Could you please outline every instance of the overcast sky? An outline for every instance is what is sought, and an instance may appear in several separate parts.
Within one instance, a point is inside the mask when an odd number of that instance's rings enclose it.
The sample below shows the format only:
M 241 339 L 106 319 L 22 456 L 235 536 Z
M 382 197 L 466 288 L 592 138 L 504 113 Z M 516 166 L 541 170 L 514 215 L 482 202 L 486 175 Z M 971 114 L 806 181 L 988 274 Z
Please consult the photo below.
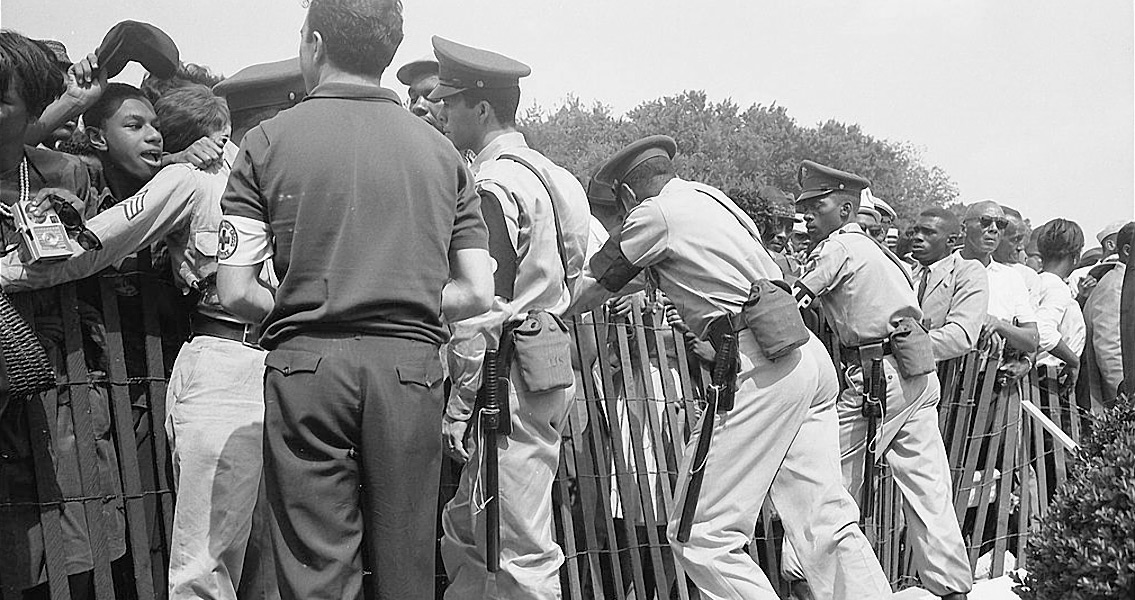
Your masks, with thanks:
M 911 142 L 924 149 L 926 162 L 942 167 L 958 183 L 964 202 L 988 198 L 1017 207 L 1037 225 L 1057 216 L 1079 221 L 1093 247 L 1094 234 L 1111 220 L 1135 218 L 1135 81 L 1133 0 L 1054 1 L 1050 0 L 791 0 L 702 0 L 405 0 L 405 39 L 393 66 L 430 54 L 431 34 L 504 53 L 532 65 L 533 75 L 523 81 L 524 103 L 553 107 L 570 94 L 607 104 L 620 114 L 642 101 L 691 89 L 705 90 L 712 100 L 731 98 L 742 106 L 777 103 L 805 126 L 830 118 L 859 125 L 876 137 Z M 305 10 L 300 0 L 0 0 L 0 24 L 30 36 L 64 41 L 74 60 L 96 47 L 109 27 L 124 19 L 147 21 L 167 31 L 179 46 L 182 58 L 228 75 L 250 64 L 294 56 Z M 119 79 L 136 83 L 142 71 L 129 68 Z M 404 93 L 390 70 L 385 83 Z

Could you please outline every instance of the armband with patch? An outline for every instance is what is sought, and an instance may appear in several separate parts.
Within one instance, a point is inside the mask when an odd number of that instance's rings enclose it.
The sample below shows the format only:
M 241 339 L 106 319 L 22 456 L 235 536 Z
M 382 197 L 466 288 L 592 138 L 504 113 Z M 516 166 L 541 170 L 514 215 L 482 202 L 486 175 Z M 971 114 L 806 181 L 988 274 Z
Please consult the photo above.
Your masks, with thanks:
M 273 256 L 270 231 L 268 224 L 255 219 L 230 215 L 223 218 L 219 227 L 217 243 L 217 259 L 220 264 L 232 266 L 243 266 L 258 265 Z
M 643 269 L 632 264 L 622 251 L 621 244 L 621 231 L 616 231 L 590 260 L 589 268 L 598 282 L 605 289 L 613 293 L 619 291 L 638 275 Z
M 798 307 L 802 310 L 808 308 L 817 296 L 801 282 L 797 281 L 793 287 L 793 295 Z

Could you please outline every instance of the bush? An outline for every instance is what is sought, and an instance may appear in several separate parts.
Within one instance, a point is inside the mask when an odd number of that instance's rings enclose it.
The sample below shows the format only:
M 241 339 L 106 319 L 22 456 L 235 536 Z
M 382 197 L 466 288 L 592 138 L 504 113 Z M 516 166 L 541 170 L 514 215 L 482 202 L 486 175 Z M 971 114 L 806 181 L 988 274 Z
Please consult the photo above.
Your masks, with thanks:
M 1029 538 L 1026 551 L 1028 573 L 1014 590 L 1023 598 L 1043 600 L 1135 599 L 1135 403 L 1129 398 L 1115 406 L 1093 427 L 1069 468 L 1069 480 L 1059 489 L 1040 527 Z

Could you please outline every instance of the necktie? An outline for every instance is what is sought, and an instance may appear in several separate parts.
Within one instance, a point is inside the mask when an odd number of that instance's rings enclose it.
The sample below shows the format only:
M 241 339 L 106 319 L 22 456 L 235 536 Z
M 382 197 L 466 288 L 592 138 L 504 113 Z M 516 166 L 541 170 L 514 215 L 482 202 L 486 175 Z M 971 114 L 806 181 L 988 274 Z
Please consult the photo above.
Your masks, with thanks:
M 920 280 L 917 294 L 918 304 L 922 305 L 927 286 L 929 273 L 930 273 L 930 268 L 926 266 L 923 266 Z

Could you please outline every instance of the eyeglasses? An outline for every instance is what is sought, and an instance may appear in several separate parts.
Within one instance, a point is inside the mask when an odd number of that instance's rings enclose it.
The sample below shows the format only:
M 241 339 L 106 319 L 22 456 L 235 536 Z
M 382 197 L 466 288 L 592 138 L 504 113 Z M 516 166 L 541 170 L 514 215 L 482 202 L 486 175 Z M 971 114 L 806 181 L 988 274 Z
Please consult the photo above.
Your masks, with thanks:
M 1008 228 L 1009 222 L 1007 218 L 1002 217 L 981 216 L 967 219 L 971 221 L 977 220 L 983 229 L 995 224 L 999 230 L 1003 231 Z

